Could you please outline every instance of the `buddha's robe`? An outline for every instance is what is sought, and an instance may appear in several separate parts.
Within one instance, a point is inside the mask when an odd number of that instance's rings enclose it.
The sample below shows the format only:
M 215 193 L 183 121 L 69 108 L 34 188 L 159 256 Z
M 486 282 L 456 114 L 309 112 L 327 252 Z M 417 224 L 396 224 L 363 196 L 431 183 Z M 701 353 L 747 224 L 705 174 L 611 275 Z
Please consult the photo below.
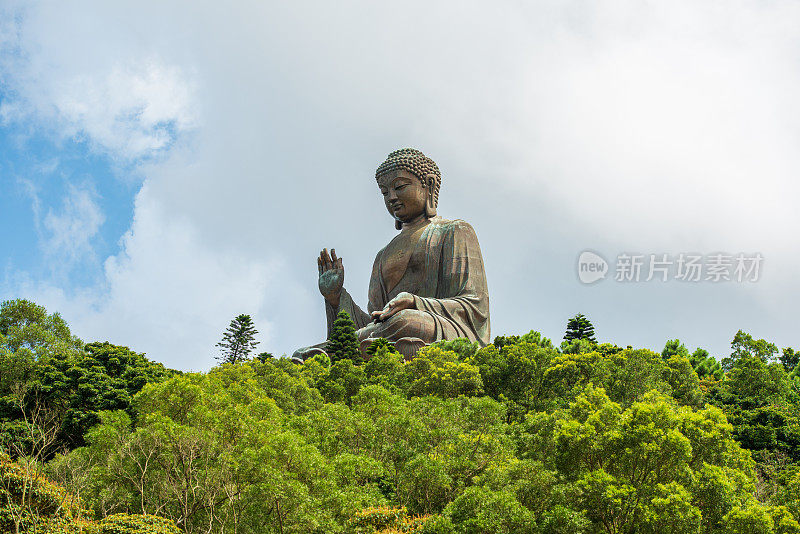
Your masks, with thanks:
M 382 337 L 392 341 L 402 338 L 418 338 L 427 343 L 464 337 L 485 347 L 490 341 L 489 300 L 483 261 L 477 237 L 472 227 L 462 220 L 448 220 L 434 216 L 422 232 L 411 253 L 405 273 L 394 287 L 387 288 L 381 273 L 386 247 L 378 252 L 373 267 L 369 290 L 368 314 L 356 305 L 349 293 L 343 289 L 337 311 L 326 302 L 326 311 L 329 337 L 338 311 L 345 310 L 356 324 L 359 340 Z M 413 294 L 415 306 L 411 309 L 401 310 L 382 323 L 373 323 L 370 313 L 383 309 L 387 302 L 403 291 Z

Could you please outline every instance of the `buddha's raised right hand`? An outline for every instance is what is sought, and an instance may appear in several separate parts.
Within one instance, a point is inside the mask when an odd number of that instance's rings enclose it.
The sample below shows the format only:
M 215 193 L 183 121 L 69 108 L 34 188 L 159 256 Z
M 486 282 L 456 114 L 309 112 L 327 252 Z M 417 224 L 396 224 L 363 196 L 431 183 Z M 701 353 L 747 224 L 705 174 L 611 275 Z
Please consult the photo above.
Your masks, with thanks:
M 342 288 L 344 280 L 344 270 L 342 262 L 342 258 L 337 258 L 335 249 L 331 249 L 330 256 L 326 248 L 322 250 L 318 259 L 319 281 L 318 283 L 320 292 L 328 303 L 332 305 L 334 309 L 338 308 Z

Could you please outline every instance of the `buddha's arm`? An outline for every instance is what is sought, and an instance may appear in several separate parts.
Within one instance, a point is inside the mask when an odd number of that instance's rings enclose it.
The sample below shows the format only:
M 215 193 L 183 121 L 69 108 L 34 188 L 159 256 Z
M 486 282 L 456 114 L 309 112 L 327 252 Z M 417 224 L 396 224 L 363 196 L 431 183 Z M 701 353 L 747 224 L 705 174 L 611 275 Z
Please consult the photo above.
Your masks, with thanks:
M 338 308 L 334 308 L 331 304 L 325 301 L 328 333 L 329 338 L 332 331 L 333 325 L 339 311 L 346 311 L 355 324 L 357 329 L 361 328 L 367 325 L 371 320 L 368 314 L 361 309 L 353 300 L 350 294 L 342 287 L 340 295 Z
M 339 299 L 339 304 L 336 308 L 326 301 L 325 301 L 328 331 L 328 336 L 330 336 L 334 322 L 339 311 L 343 310 L 349 314 L 357 329 L 363 328 L 372 322 L 371 316 L 360 308 L 354 301 L 346 289 L 342 288 Z M 380 284 L 376 277 L 379 276 L 379 260 L 381 253 L 380 251 L 376 256 L 373 267 L 369 290 L 370 300 L 368 308 L 370 312 L 376 307 L 373 300 L 378 298 Z

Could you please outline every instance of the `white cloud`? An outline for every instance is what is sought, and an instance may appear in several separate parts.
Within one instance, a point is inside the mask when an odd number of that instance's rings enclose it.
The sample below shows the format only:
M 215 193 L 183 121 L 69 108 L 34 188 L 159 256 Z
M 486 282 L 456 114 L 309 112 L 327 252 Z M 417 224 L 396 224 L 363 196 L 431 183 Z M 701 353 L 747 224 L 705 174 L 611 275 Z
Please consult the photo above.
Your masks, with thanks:
M 765 235 L 763 223 L 768 220 L 780 227 L 800 224 L 800 216 L 791 201 L 800 190 L 794 177 L 800 165 L 800 155 L 789 147 L 796 141 L 800 106 L 785 87 L 800 87 L 800 70 L 790 67 L 796 58 L 796 43 L 786 42 L 791 30 L 778 19 L 800 14 L 780 3 L 772 9 L 731 9 L 722 25 L 722 13 L 702 4 L 690 10 L 685 6 L 634 13 L 624 22 L 613 16 L 611 24 L 595 27 L 591 38 L 577 53 L 558 57 L 546 80 L 536 80 L 537 92 L 530 118 L 537 117 L 540 124 L 537 148 L 524 162 L 529 166 L 542 166 L 557 185 L 547 187 L 577 216 L 588 222 L 604 218 L 609 233 L 629 241 L 646 241 L 653 246 L 695 243 L 720 247 L 735 245 L 793 248 L 781 235 Z M 624 207 L 619 217 L 609 218 L 602 213 L 610 206 Z
M 0 116 L 4 124 L 29 123 L 67 138 L 88 140 L 95 149 L 127 163 L 158 154 L 196 126 L 197 117 L 193 83 L 190 71 L 167 63 L 155 52 L 149 53 L 137 47 L 114 46 L 131 37 L 130 33 L 118 35 L 100 10 L 90 14 L 74 10 L 63 12 L 46 2 L 31 4 L 13 2 L 1 12 L 0 45 L 4 57 L 0 64 L 0 74 L 5 84 L 5 99 L 0 104 Z M 103 35 L 109 42 L 102 43 Z
M 70 184 L 60 212 L 56 212 L 51 209 L 43 219 L 44 237 L 42 244 L 44 251 L 50 262 L 63 268 L 73 267 L 80 262 L 92 258 L 94 254 L 92 241 L 106 218 L 94 198 L 95 194 L 91 189 L 86 188 L 82 189 Z
M 149 198 L 150 190 L 146 184 L 138 195 L 136 214 L 131 230 L 123 239 L 123 253 L 107 260 L 105 267 L 109 290 L 107 299 L 102 305 L 102 314 L 112 319 L 92 327 L 95 337 L 107 336 L 137 346 L 144 331 L 151 341 L 153 349 L 160 356 L 189 368 L 200 369 L 208 366 L 211 350 L 230 320 L 237 314 L 251 311 L 264 339 L 269 336 L 269 322 L 259 313 L 262 299 L 274 268 L 265 261 L 250 260 L 232 251 L 226 253 L 204 247 L 191 222 L 170 217 L 168 208 Z
M 557 339 L 568 317 L 580 311 L 594 318 L 600 338 L 654 347 L 677 335 L 720 354 L 738 327 L 785 345 L 795 343 L 791 296 L 800 288 L 793 270 L 799 259 L 797 196 L 799 93 L 797 3 L 757 2 L 644 4 L 632 2 L 544 2 L 489 8 L 483 3 L 434 4 L 410 1 L 403 10 L 368 2 L 312 5 L 269 3 L 232 5 L 128 2 L 75 6 L 47 3 L 27 8 L 19 33 L 21 53 L 8 74 L 20 97 L 0 110 L 6 120 L 31 114 L 65 136 L 83 135 L 97 148 L 129 162 L 161 154 L 138 169 L 147 179 L 119 254 L 107 259 L 103 287 L 84 298 L 55 290 L 48 293 L 83 336 L 125 342 L 173 365 L 193 366 L 198 354 L 207 354 L 233 315 L 252 312 L 265 335 L 263 349 L 284 352 L 322 339 L 325 320 L 315 286 L 314 252 L 333 244 L 345 258 L 348 288 L 363 303 L 373 255 L 394 233 L 370 177 L 381 158 L 398 146 L 418 146 L 435 158 L 444 172 L 441 214 L 469 219 L 478 231 L 487 264 L 495 334 L 538 328 Z M 585 247 L 604 252 L 762 252 L 766 258 L 763 281 L 751 286 L 620 286 L 606 280 L 591 289 L 578 285 L 572 265 Z
M 18 283 L 21 293 L 67 316 L 73 330 L 87 341 L 108 340 L 146 352 L 152 357 L 182 369 L 206 369 L 213 364 L 214 346 L 231 319 L 239 313 L 251 312 L 260 332 L 259 340 L 270 340 L 271 326 L 261 306 L 268 284 L 273 283 L 272 273 L 281 266 L 244 258 L 234 252 L 223 254 L 203 246 L 191 223 L 170 217 L 167 210 L 151 197 L 146 183 L 137 196 L 136 215 L 130 230 L 122 239 L 122 252 L 105 261 L 105 283 L 100 286 L 70 292 L 59 286 L 28 279 Z
M 94 76 L 78 75 L 68 79 L 55 95 L 47 95 L 53 98 L 59 119 L 64 122 L 65 133 L 74 136 L 84 135 L 99 146 L 113 155 L 132 160 L 151 155 L 169 146 L 179 135 L 193 128 L 196 119 L 192 111 L 191 86 L 179 69 L 161 64 L 157 59 L 151 58 L 141 63 L 122 66 L 114 65 L 108 73 Z

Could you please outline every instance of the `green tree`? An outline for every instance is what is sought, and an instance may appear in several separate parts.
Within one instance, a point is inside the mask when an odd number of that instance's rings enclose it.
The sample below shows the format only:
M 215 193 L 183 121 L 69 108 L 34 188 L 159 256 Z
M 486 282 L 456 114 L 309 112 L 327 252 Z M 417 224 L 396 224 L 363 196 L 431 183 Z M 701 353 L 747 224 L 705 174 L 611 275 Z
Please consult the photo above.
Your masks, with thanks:
M 591 322 L 582 314 L 578 314 L 570 319 L 567 324 L 567 329 L 564 336 L 564 341 L 571 341 L 577 339 L 586 339 L 592 343 L 596 343 L 596 340 L 594 336 L 594 328 Z
M 125 410 L 132 415 L 132 399 L 147 383 L 161 381 L 173 373 L 161 364 L 150 361 L 142 354 L 134 352 L 127 347 L 115 345 L 107 342 L 86 344 L 83 352 L 69 357 L 51 357 L 39 367 L 39 376 L 29 393 L 26 403 L 31 406 L 37 400 L 64 409 L 63 421 L 59 434 L 59 447 L 70 449 L 83 445 L 86 432 L 100 421 L 99 412 L 106 410 Z
M 786 484 L 779 489 L 776 500 L 778 504 L 785 506 L 796 518 L 800 518 L 800 470 L 796 470 L 789 477 Z
M 800 534 L 797 522 L 800 460 L 800 397 L 783 363 L 776 363 L 768 343 L 738 336 L 736 361 L 722 381 L 712 380 L 720 365 L 700 348 L 691 355 L 678 340 L 669 340 L 661 353 L 575 338 L 557 348 L 539 333 L 498 337 L 486 348 L 464 339 L 433 343 L 408 362 L 383 340 L 373 345 L 365 362 L 359 356 L 355 328 L 347 316 L 339 315 L 337 340 L 344 349 L 309 358 L 302 366 L 267 354 L 239 365 L 220 365 L 205 373 L 174 373 L 126 348 L 100 342 L 62 351 L 58 336 L 37 345 L 37 333 L 17 319 L 14 347 L 0 339 L 0 354 L 28 353 L 30 366 L 26 379 L 10 381 L 19 417 L 0 419 L 8 439 L 15 430 L 27 430 L 26 440 L 5 440 L 40 452 L 14 462 L 46 474 L 80 498 L 99 518 L 85 533 L 173 532 L 176 524 L 185 533 L 229 532 L 248 534 L 407 532 L 448 534 L 519 532 L 632 534 L 754 532 Z M 43 431 L 48 428 L 73 449 L 42 464 L 53 452 Z M 34 307 L 22 308 L 41 323 L 49 317 Z M 37 405 L 53 416 L 52 423 L 35 417 Z M 14 510 L 0 499 L 0 523 Z
M 444 350 L 455 352 L 461 360 L 465 360 L 474 356 L 475 354 L 481 347 L 478 342 L 469 341 L 467 338 L 458 338 L 454 340 L 442 340 L 431 344 Z
M 414 513 L 429 514 L 443 509 L 449 501 L 454 482 L 447 469 L 447 458 L 433 457 L 423 452 L 414 456 L 406 465 L 399 477 L 398 491 L 404 504 Z
M 56 450 L 73 448 L 82 445 L 85 432 L 98 421 L 98 411 L 109 409 L 130 409 L 131 397 L 149 381 L 160 380 L 169 373 L 165 368 L 128 349 L 107 343 L 91 343 L 86 345 L 71 334 L 68 326 L 58 313 L 48 314 L 44 308 L 24 299 L 18 299 L 0 304 L 0 442 L 15 443 L 31 441 L 24 437 L 24 421 L 43 406 L 59 412 L 55 443 L 44 456 L 48 459 Z
M 732 396 L 732 403 L 750 408 L 770 404 L 778 404 L 785 401 L 790 392 L 790 386 L 786 370 L 777 362 L 769 363 L 758 357 L 744 356 L 738 360 L 732 369 L 728 372 L 724 387 L 725 391 Z
M 356 365 L 350 358 L 344 358 L 337 361 L 331 365 L 329 372 L 325 381 L 320 385 L 320 389 L 326 401 L 331 402 L 343 401 L 350 405 L 352 397 L 356 395 L 360 389 L 366 382 L 365 370 L 363 366 Z
M 371 357 L 364 367 L 366 378 L 369 383 L 381 385 L 388 390 L 394 393 L 401 393 L 404 397 L 410 386 L 412 378 L 407 372 L 403 355 L 392 350 L 379 348 L 374 356 Z
M 445 513 L 449 516 L 453 524 L 462 532 L 470 534 L 494 533 L 501 534 L 520 534 L 537 531 L 534 514 L 520 503 L 512 492 L 503 490 L 493 491 L 479 487 L 470 487 L 449 505 Z
M 667 367 L 664 374 L 664 379 L 669 385 L 671 389 L 670 395 L 681 404 L 699 407 L 702 403 L 703 397 L 700 387 L 700 381 L 698 375 L 692 366 L 691 362 L 688 355 L 676 354 L 669 357 L 665 362 Z
M 517 430 L 518 453 L 521 458 L 541 461 L 545 470 L 555 471 L 568 486 L 551 485 L 556 502 L 584 512 L 594 527 L 589 530 L 616 533 L 652 532 L 697 532 L 700 525 L 708 532 L 718 532 L 723 518 L 735 507 L 751 498 L 754 482 L 751 456 L 733 441 L 731 427 L 720 410 L 714 407 L 700 410 L 677 406 L 672 399 L 656 392 L 649 393 L 626 409 L 609 399 L 603 390 L 590 385 L 563 411 L 531 413 Z
M 583 338 L 579 339 L 574 339 L 570 341 L 564 340 L 560 346 L 560 351 L 565 354 L 577 354 L 593 352 L 597 352 L 597 346 L 587 339 Z
M 784 366 L 787 372 L 792 372 L 800 363 L 800 351 L 796 351 L 790 347 L 784 348 L 780 357 L 780 361 Z
M 67 456 L 82 456 L 92 463 L 92 481 L 82 492 L 97 514 L 101 516 L 121 511 L 158 514 L 176 521 L 182 530 L 189 533 L 212 532 L 267 533 L 338 532 L 337 521 L 346 514 L 342 496 L 357 493 L 355 488 L 339 488 L 330 461 L 287 424 L 290 418 L 269 396 L 263 380 L 253 367 L 272 365 L 253 362 L 249 365 L 225 366 L 207 374 L 184 374 L 156 384 L 148 384 L 135 398 L 136 420 L 121 411 L 101 412 L 101 424 L 93 428 L 87 438 L 88 446 L 74 451 Z M 384 502 L 375 492 L 360 501 L 367 506 Z
M 250 362 L 249 366 L 252 370 L 252 376 L 248 372 L 246 376 L 251 377 L 255 381 L 261 391 L 274 401 L 284 412 L 303 414 L 318 409 L 324 400 L 317 389 L 309 384 L 302 374 L 305 366 L 300 369 L 285 358 L 277 359 L 269 359 L 263 362 L 256 360 Z M 237 380 L 241 380 L 241 374 L 247 371 L 233 372 L 230 368 L 214 368 L 210 373 L 228 385 L 224 387 L 234 387 Z
M 800 394 L 800 363 L 794 368 L 795 369 L 788 374 L 789 378 L 793 386 L 794 390 Z
M 397 352 L 393 345 L 387 340 L 383 338 L 378 338 L 369 345 L 366 351 L 366 354 L 371 357 L 375 356 L 378 353 L 394 352 L 397 353 Z
M 221 350 L 222 355 L 217 357 L 217 360 L 223 363 L 235 364 L 248 359 L 250 354 L 260 342 L 254 340 L 257 332 L 249 315 L 244 314 L 240 314 L 232 320 L 229 326 L 223 335 L 222 341 L 216 344 Z
M 67 324 L 58 313 L 48 314 L 45 308 L 25 299 L 3 301 L 0 305 L 0 345 L 8 351 L 13 352 L 23 349 L 28 349 L 38 356 L 45 352 L 68 352 L 78 350 L 82 347 L 82 342 L 72 335 Z
M 597 351 L 560 354 L 554 357 L 551 364 L 545 372 L 546 383 L 554 398 L 555 404 L 564 406 L 570 402 L 589 384 L 602 386 L 612 400 L 626 406 L 641 399 L 644 394 L 654 389 L 667 393 L 671 388 L 666 379 L 668 366 L 659 354 L 646 349 L 627 349 L 621 350 Z
M 46 504 L 40 503 L 42 486 L 39 482 L 43 477 L 45 459 L 52 451 L 56 442 L 59 425 L 60 413 L 52 407 L 38 401 L 34 406 L 24 406 L 22 394 L 17 394 L 17 400 L 21 415 L 17 428 L 19 432 L 14 441 L 0 443 L 0 524 L 12 522 L 16 533 L 41 529 L 42 516 L 49 516 L 63 504 L 58 502 L 58 492 L 44 491 Z M 12 463 L 6 451 L 10 452 L 17 461 Z M 48 489 L 50 484 L 45 484 L 43 488 Z
M 725 517 L 723 521 L 723 532 L 735 534 L 792 534 L 800 532 L 800 525 L 784 507 L 766 507 L 751 499 L 744 505 L 733 508 Z
M 66 358 L 79 354 L 84 343 L 76 337 L 72 335 L 67 324 L 58 313 L 48 314 L 45 308 L 25 299 L 3 301 L 0 305 L 0 420 L 16 418 L 16 411 L 12 397 L 19 388 L 28 388 L 31 381 L 35 380 L 40 366 L 51 357 Z
M 672 356 L 679 355 L 684 357 L 689 358 L 690 356 L 688 349 L 681 343 L 679 339 L 675 339 L 673 340 L 668 340 L 666 343 L 664 348 L 661 353 L 663 359 L 667 360 Z
M 724 372 L 719 361 L 715 358 L 710 356 L 707 350 L 701 348 L 697 348 L 690 357 L 692 365 L 699 378 L 704 379 L 722 380 L 724 377 Z
M 355 331 L 355 325 L 348 314 L 344 311 L 340 311 L 335 321 L 325 349 L 333 362 L 344 359 L 349 359 L 356 362 L 360 361 L 360 355 L 358 341 Z
M 521 336 L 516 335 L 506 336 L 496 336 L 492 344 L 500 351 L 504 346 L 521 343 L 528 343 L 539 346 L 543 348 L 554 348 L 552 341 L 548 338 L 544 337 L 540 332 L 532 330 Z
M 506 404 L 508 409 L 508 415 L 511 420 L 521 420 L 528 411 L 545 409 L 553 405 L 553 396 L 548 384 L 545 380 L 545 374 L 553 359 L 559 356 L 551 344 L 540 345 L 533 343 L 520 341 L 515 343 L 505 343 L 499 351 L 493 344 L 479 350 L 471 360 L 479 369 L 485 391 L 490 396 Z
M 269 352 L 262 352 L 257 355 L 255 359 L 263 363 L 269 360 L 274 358 L 273 354 Z
M 781 363 L 766 363 L 761 357 L 745 355 L 736 361 L 735 366 L 728 372 L 720 390 L 710 399 L 724 410 L 728 418 L 734 426 L 736 438 L 744 448 L 754 451 L 758 457 L 766 451 L 779 451 L 790 456 L 796 461 L 800 460 L 800 407 L 794 399 L 789 377 Z
M 435 395 L 445 398 L 456 397 L 460 395 L 479 395 L 483 393 L 483 385 L 480 373 L 477 367 L 468 361 L 459 361 L 458 355 L 454 352 L 442 349 L 436 346 L 429 346 L 418 352 L 414 359 L 406 364 L 406 370 L 413 381 L 408 391 L 409 396 Z
M 751 334 L 738 330 L 731 343 L 731 347 L 732 351 L 729 357 L 722 359 L 722 367 L 726 372 L 733 368 L 737 361 L 743 357 L 748 356 L 759 358 L 768 363 L 774 361 L 778 352 L 777 346 L 763 339 L 755 340 Z

